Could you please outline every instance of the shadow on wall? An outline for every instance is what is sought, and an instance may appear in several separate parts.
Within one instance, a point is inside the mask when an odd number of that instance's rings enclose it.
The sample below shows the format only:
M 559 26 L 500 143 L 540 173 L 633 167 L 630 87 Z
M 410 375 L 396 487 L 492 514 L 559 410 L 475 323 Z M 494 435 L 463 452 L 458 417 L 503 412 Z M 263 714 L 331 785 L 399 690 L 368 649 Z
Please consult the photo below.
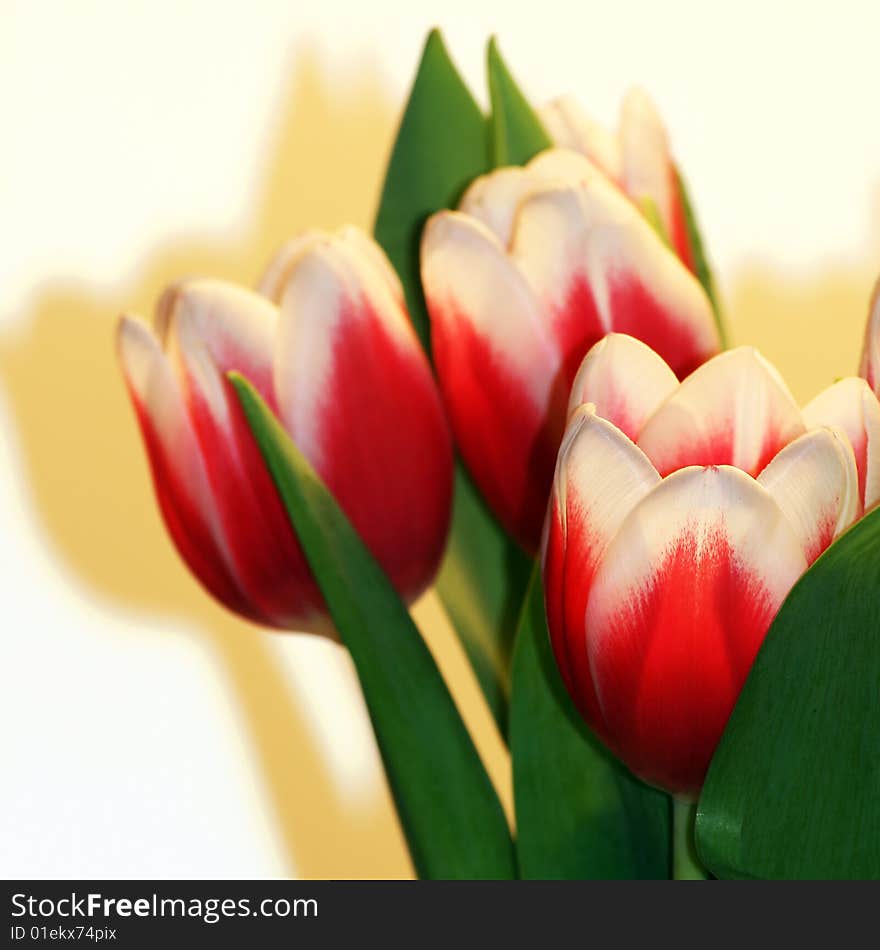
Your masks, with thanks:
M 358 76 L 342 100 L 325 89 L 315 55 L 298 55 L 295 75 L 284 105 L 282 124 L 270 144 L 262 196 L 250 225 L 237 234 L 216 239 L 181 240 L 160 249 L 131 283 L 106 294 L 81 286 L 46 287 L 23 330 L 0 340 L 0 370 L 16 420 L 30 487 L 47 533 L 80 583 L 130 608 L 186 618 L 215 648 L 255 745 L 286 847 L 299 874 L 305 877 L 410 877 L 408 857 L 387 794 L 348 806 L 339 794 L 307 726 L 306 716 L 274 663 L 268 634 L 242 623 L 215 605 L 183 568 L 164 531 L 152 495 L 144 454 L 114 354 L 113 337 L 116 315 L 125 308 L 149 316 L 164 285 L 183 274 L 204 273 L 252 284 L 279 243 L 306 225 L 336 226 L 349 221 L 368 226 L 396 118 L 372 73 Z

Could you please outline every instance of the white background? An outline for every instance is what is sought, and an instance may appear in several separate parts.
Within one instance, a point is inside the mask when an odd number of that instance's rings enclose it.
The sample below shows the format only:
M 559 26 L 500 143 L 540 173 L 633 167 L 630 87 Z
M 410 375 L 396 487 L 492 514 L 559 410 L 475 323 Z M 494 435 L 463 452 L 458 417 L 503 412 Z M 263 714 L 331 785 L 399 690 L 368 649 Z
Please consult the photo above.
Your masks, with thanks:
M 275 244 L 304 225 L 369 224 L 384 161 L 427 27 L 439 23 L 466 77 L 483 98 L 483 43 L 492 31 L 533 101 L 572 91 L 601 119 L 613 120 L 620 95 L 634 80 L 648 87 L 666 115 L 677 156 L 686 170 L 722 284 L 736 341 L 759 343 L 780 366 L 800 397 L 853 369 L 872 276 L 880 267 L 880 124 L 878 117 L 880 6 L 868 0 L 827 5 L 757 2 L 578 3 L 445 2 L 422 14 L 411 3 L 177 2 L 3 2 L 0 6 L 0 422 L 3 474 L 0 486 L 0 651 L 0 874 L 7 876 L 390 876 L 410 873 L 354 680 L 342 652 L 322 642 L 263 633 L 228 617 L 204 596 L 177 561 L 153 507 L 143 459 L 111 352 L 113 319 L 124 308 L 146 311 L 165 282 L 194 270 L 251 282 Z M 430 598 L 419 609 L 497 781 L 506 782 L 506 762 L 458 653 Z

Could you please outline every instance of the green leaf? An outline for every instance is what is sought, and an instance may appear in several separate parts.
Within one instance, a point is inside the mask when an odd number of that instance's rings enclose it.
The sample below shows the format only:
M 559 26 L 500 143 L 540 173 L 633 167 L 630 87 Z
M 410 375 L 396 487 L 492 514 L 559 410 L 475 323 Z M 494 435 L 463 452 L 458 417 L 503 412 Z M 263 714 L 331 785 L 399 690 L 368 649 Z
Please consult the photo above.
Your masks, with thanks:
M 254 389 L 241 375 L 229 376 L 338 631 L 354 661 L 395 801 L 417 873 L 423 878 L 510 879 L 516 876 L 514 849 L 502 807 L 439 670 L 400 598 L 325 486 Z
M 537 115 L 524 96 L 502 58 L 495 37 L 489 40 L 487 54 L 488 76 L 491 106 L 491 128 L 492 156 L 495 167 L 525 164 L 535 155 L 553 144 Z
M 696 275 L 710 300 L 723 347 L 728 347 L 728 340 L 713 273 L 707 257 L 696 215 L 686 183 L 679 169 L 675 168 L 675 175 L 685 214 L 685 220 L 689 242 L 693 256 Z
M 528 581 L 530 562 L 523 552 L 508 538 L 495 520 L 463 466 L 459 463 L 456 469 L 453 521 L 447 552 L 436 582 L 436 587 L 446 610 L 457 632 L 502 736 L 506 738 L 510 684 L 510 660 L 522 594 Z
M 427 352 L 430 348 L 429 321 L 419 280 L 419 243 L 424 222 L 432 212 L 455 205 L 468 182 L 489 169 L 486 120 L 451 60 L 439 32 L 435 30 L 429 34 L 390 158 L 374 228 L 375 237 L 385 250 L 403 282 L 410 317 Z
M 793 588 L 767 634 L 711 764 L 699 803 L 695 840 L 702 860 L 719 878 L 880 878 L 880 509 L 876 509 L 848 531 L 823 554 Z
M 429 323 L 419 276 L 419 239 L 425 219 L 438 210 L 454 206 L 468 182 L 489 169 L 488 124 L 450 59 L 437 30 L 428 38 L 391 157 L 375 226 L 375 235 L 393 263 L 403 283 L 410 314 L 427 351 L 429 342 Z M 496 522 L 460 463 L 456 467 L 455 499 L 448 550 L 437 580 L 437 590 L 467 654 L 502 735 L 506 735 L 510 648 L 520 599 L 528 574 L 528 562 Z
M 518 860 L 523 879 L 599 879 L 668 878 L 671 867 L 671 810 L 670 797 L 641 783 L 598 742 L 587 729 L 568 695 L 552 655 L 546 623 L 539 570 L 536 566 L 524 606 L 515 648 L 512 675 L 511 729 Z

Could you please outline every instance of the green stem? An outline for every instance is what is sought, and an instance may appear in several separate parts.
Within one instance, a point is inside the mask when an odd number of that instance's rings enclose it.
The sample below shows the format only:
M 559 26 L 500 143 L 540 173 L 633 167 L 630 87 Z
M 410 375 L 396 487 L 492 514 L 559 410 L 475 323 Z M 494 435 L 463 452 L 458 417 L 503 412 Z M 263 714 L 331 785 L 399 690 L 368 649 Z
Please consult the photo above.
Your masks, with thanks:
M 673 798 L 673 879 L 678 880 L 705 880 L 708 876 L 697 856 L 694 841 L 694 824 L 697 804 Z

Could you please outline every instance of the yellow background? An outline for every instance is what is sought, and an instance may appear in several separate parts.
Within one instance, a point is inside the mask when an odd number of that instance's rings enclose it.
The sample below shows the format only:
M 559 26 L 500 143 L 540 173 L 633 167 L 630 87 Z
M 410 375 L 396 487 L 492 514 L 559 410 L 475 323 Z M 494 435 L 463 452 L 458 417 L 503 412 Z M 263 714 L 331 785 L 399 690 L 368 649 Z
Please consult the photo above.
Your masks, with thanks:
M 708 246 L 716 262 L 734 342 L 754 342 L 780 367 L 800 399 L 855 369 L 869 292 L 880 263 L 880 124 L 876 120 L 878 10 L 876 3 L 840 2 L 821 15 L 796 4 L 546 3 L 520 11 L 510 2 L 445 3 L 425 12 L 396 2 L 323 3 L 318 10 L 287 0 L 243 3 L 78 1 L 0 3 L 0 105 L 4 129 L 0 154 L 0 422 L 3 452 L 0 560 L 3 630 L 0 664 L 0 872 L 5 876 L 219 876 L 385 877 L 411 874 L 353 674 L 341 649 L 306 637 L 273 635 L 241 623 L 211 603 L 181 566 L 156 513 L 140 445 L 112 353 L 113 318 L 124 308 L 147 314 L 163 285 L 183 274 L 206 273 L 251 283 L 279 242 L 305 225 L 370 224 L 386 156 L 426 29 L 439 22 L 459 63 L 482 99 L 482 42 L 496 31 L 513 69 L 536 102 L 568 90 L 607 122 L 630 81 L 643 82 L 657 98 L 698 205 Z M 509 766 L 472 677 L 432 594 L 416 609 L 509 808 Z

